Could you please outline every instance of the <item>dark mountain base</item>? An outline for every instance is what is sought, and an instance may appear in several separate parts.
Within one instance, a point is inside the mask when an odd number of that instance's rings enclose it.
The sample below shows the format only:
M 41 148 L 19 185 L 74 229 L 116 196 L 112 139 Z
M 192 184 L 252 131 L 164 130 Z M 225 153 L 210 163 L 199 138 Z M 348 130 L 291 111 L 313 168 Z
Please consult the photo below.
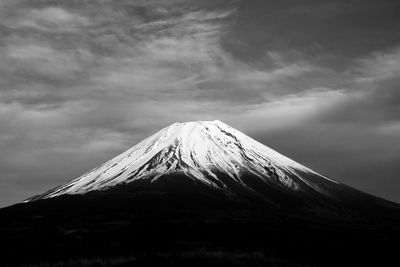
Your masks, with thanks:
M 225 195 L 216 193 L 211 189 L 179 181 L 180 187 L 165 185 L 153 186 L 149 189 L 146 184 L 120 187 L 102 192 L 96 192 L 78 196 L 66 196 L 17 205 L 0 210 L 0 234 L 3 247 L 1 251 L 1 266 L 153 266 L 157 265 L 170 266 L 384 266 L 397 261 L 397 253 L 400 236 L 397 209 L 386 209 L 362 212 L 327 208 L 293 205 L 293 199 L 279 208 L 269 202 L 246 198 L 246 194 L 234 201 Z

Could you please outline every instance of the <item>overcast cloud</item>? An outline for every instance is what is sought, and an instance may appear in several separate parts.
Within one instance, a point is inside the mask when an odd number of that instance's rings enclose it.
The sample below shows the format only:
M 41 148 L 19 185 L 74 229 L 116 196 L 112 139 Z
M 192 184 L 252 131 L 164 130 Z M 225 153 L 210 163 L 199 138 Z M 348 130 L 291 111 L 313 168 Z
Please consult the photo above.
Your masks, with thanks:
M 158 130 L 176 121 L 220 119 L 271 147 L 333 178 L 368 192 L 400 202 L 400 163 L 400 34 L 400 7 L 397 1 L 334 0 L 330 1 L 195 1 L 173 0 L 166 1 L 56 0 L 1 0 L 0 8 L 0 206 L 11 204 L 76 177 L 116 155 Z

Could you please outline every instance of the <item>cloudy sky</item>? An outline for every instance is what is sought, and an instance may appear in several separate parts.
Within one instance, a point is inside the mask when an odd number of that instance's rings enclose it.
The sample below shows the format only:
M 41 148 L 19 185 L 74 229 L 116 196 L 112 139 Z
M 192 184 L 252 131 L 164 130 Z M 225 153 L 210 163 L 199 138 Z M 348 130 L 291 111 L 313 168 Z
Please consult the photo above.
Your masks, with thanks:
M 176 121 L 207 120 L 219 119 L 288 156 L 332 178 L 381 197 L 400 202 L 400 15 L 399 0 L 334 0 L 328 1 L 306 0 L 245 0 L 241 1 L 205 0 L 0 0 L 0 206 L 6 206 L 70 180 L 120 153 L 156 131 Z

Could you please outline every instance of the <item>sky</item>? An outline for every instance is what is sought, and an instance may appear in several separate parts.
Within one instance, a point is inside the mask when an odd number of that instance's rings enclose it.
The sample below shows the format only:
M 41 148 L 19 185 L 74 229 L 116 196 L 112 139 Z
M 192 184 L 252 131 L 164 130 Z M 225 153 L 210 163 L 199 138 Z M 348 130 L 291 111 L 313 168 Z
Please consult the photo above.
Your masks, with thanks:
M 165 126 L 178 121 L 209 120 L 218 119 L 245 133 L 266 145 L 327 176 L 361 190 L 400 203 L 400 3 L 396 0 L 332 0 L 328 1 L 306 0 L 196 0 L 0 0 L 0 207 L 10 205 L 75 178 L 124 151 Z

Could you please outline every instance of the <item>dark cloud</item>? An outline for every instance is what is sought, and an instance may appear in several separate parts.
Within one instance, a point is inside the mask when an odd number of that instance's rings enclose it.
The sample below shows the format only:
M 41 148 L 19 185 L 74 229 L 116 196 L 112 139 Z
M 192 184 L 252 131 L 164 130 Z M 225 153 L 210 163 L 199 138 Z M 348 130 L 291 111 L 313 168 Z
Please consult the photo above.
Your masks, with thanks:
M 292 0 L 274 1 L 252 0 L 250 1 L 241 1 L 237 21 L 231 32 L 224 40 L 225 47 L 235 55 L 243 59 L 257 60 L 258 56 L 268 50 L 277 51 L 286 50 L 291 52 L 289 57 L 296 58 L 305 56 L 329 67 L 343 70 L 350 59 L 362 56 L 374 50 L 387 49 L 400 42 L 400 37 L 397 33 L 400 29 L 400 19 L 398 15 L 400 10 L 400 5 L 397 1 L 389 0 L 378 1 L 370 0 L 340 0 L 320 1 L 314 0 L 298 1 Z
M 6 205 L 42 191 L 80 174 L 110 158 L 161 128 L 175 121 L 220 119 L 252 135 L 298 160 L 362 189 L 399 201 L 395 178 L 398 171 L 394 163 L 399 157 L 399 147 L 393 144 L 400 135 L 399 108 L 400 40 L 397 33 L 399 29 L 397 1 L 213 1 L 154 0 L 148 1 L 112 1 L 10 0 L 0 2 L 0 149 L 2 153 L 0 160 L 0 205 Z

